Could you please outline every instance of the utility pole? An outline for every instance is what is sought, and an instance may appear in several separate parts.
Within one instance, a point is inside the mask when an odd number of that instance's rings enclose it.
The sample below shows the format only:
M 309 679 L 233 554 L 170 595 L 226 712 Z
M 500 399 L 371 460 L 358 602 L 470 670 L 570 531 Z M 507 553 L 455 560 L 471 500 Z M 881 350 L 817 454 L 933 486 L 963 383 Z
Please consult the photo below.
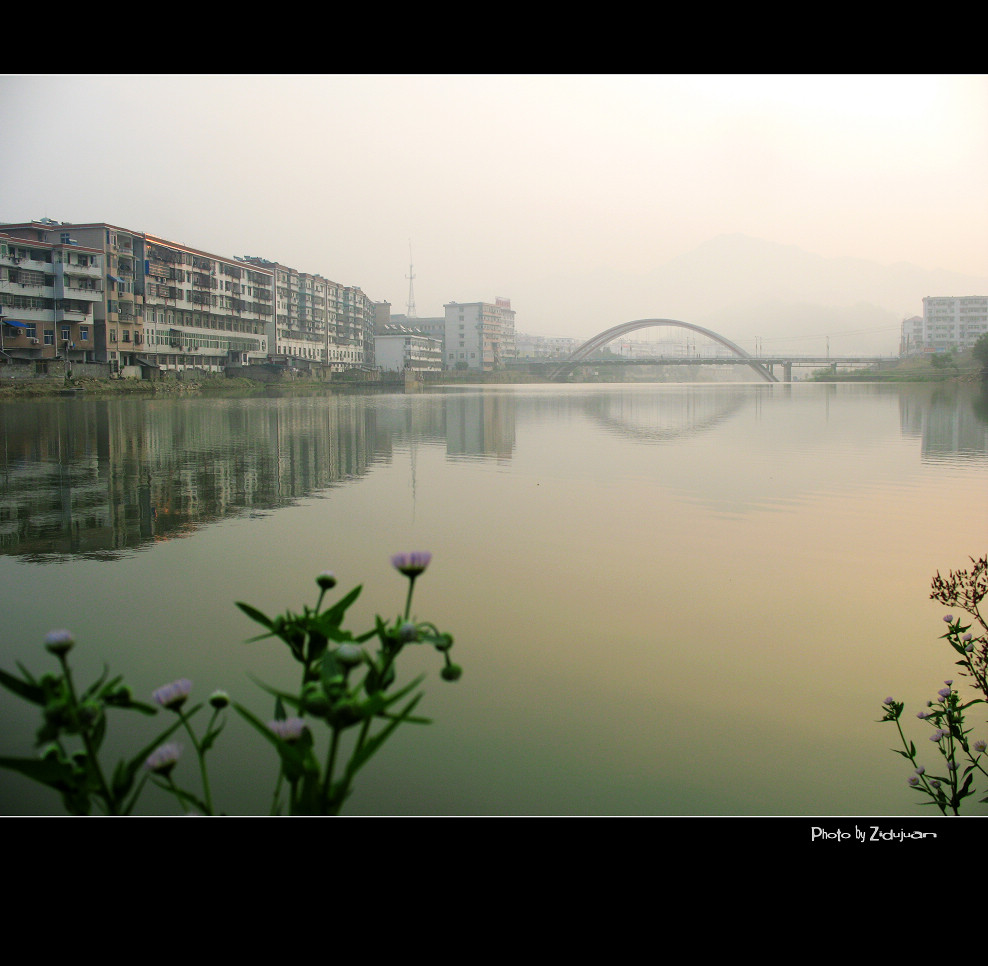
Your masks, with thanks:
M 409 290 L 406 316 L 410 319 L 416 317 L 416 313 L 413 286 L 414 276 L 412 258 L 411 242 L 409 238 L 409 246 L 410 266 L 409 273 L 407 277 L 409 281 Z

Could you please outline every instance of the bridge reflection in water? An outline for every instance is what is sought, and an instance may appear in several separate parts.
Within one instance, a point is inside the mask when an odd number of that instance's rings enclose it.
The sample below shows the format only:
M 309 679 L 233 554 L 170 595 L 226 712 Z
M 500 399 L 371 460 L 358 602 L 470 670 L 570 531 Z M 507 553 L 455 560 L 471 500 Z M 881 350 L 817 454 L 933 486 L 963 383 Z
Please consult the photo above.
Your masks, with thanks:
M 620 324 L 598 334 L 579 347 L 565 360 L 550 371 L 549 378 L 553 380 L 562 379 L 581 365 L 590 364 L 589 357 L 616 339 L 639 329 L 657 327 L 678 327 L 698 333 L 728 349 L 732 355 L 727 357 L 706 358 L 701 356 L 666 358 L 662 357 L 612 360 L 592 360 L 592 364 L 625 365 L 747 365 L 767 382 L 780 382 L 773 369 L 777 364 L 783 367 L 784 381 L 791 382 L 793 365 L 831 366 L 836 370 L 837 365 L 874 365 L 889 359 L 862 356 L 846 357 L 782 355 L 775 357 L 754 357 L 735 343 L 714 331 L 692 323 L 670 319 L 641 319 Z

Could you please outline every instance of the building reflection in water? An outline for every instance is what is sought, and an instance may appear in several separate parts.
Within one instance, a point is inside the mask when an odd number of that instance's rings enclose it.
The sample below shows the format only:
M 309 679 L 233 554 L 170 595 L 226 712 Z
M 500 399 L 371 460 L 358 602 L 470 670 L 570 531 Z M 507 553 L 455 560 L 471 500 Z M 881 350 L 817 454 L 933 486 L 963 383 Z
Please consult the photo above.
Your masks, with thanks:
M 404 396 L 361 395 L 221 400 L 47 400 L 0 404 L 0 553 L 48 563 L 80 556 L 111 561 L 164 540 L 187 536 L 208 523 L 241 514 L 262 514 L 364 476 L 375 462 L 389 462 L 396 447 L 444 446 L 448 459 L 510 460 L 514 456 L 517 423 L 551 421 L 581 413 L 606 432 L 648 444 L 665 443 L 705 433 L 750 406 L 760 407 L 762 392 L 791 393 L 794 387 L 707 387 L 654 393 L 641 386 L 628 390 L 611 387 L 493 387 Z M 988 458 L 988 424 L 966 387 L 935 386 L 889 387 L 862 385 L 845 390 L 898 397 L 901 434 L 921 438 L 924 458 Z M 826 395 L 837 387 L 806 387 Z

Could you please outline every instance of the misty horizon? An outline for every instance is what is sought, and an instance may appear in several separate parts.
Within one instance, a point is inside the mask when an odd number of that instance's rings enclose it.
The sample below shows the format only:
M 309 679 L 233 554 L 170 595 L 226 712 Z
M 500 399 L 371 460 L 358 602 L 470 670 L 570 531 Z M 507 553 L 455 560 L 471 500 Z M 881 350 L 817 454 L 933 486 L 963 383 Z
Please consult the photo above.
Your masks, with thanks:
M 9 75 L 0 79 L 0 106 L 7 136 L 0 147 L 1 221 L 108 222 L 227 257 L 251 253 L 361 289 L 372 299 L 405 313 L 412 245 L 416 315 L 437 316 L 446 302 L 510 298 L 520 333 L 585 339 L 620 322 L 649 317 L 675 318 L 711 327 L 748 348 L 755 338 L 788 347 L 830 337 L 833 351 L 896 352 L 901 319 L 922 313 L 922 296 L 985 294 L 988 248 L 982 228 L 987 211 L 988 79 L 985 75 L 179 75 Z M 58 140 L 69 152 L 37 149 Z M 193 124 L 187 104 L 200 104 Z

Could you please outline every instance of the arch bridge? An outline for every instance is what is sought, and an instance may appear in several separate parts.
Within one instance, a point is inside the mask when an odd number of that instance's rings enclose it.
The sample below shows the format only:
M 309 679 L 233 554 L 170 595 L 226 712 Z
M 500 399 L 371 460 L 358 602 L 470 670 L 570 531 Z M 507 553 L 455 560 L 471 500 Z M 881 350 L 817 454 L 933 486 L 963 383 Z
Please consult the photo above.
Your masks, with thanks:
M 620 324 L 604 331 L 593 337 L 579 347 L 563 362 L 550 373 L 550 379 L 555 380 L 563 377 L 579 365 L 593 353 L 601 349 L 615 339 L 642 328 L 669 326 L 683 328 L 696 332 L 729 349 L 737 358 L 739 363 L 746 364 L 767 382 L 778 383 L 779 379 L 763 364 L 729 339 L 711 330 L 692 323 L 678 320 L 658 319 L 641 319 Z M 704 361 L 697 359 L 697 363 Z

